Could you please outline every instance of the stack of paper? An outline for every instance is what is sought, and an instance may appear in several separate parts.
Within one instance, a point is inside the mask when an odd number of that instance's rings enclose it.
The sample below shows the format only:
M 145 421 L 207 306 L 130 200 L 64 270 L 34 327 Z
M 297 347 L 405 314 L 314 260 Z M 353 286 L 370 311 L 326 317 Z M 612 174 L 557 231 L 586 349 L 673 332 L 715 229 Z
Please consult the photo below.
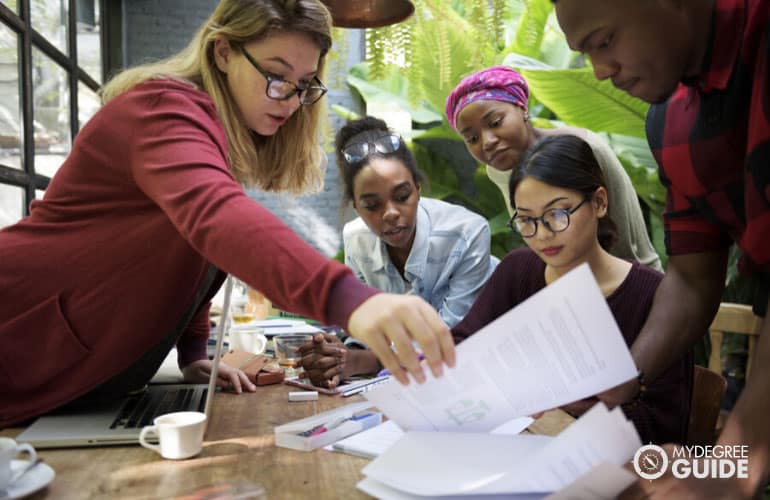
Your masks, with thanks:
M 487 432 L 512 418 L 530 415 L 594 395 L 635 377 L 638 373 L 616 322 L 588 266 L 583 264 L 491 323 L 457 347 L 457 363 L 455 368 L 446 370 L 443 377 L 436 379 L 426 369 L 427 382 L 421 385 L 414 383 L 404 387 L 394 380 L 382 384 L 364 396 L 405 430 L 469 432 Z
M 535 435 L 506 436 L 477 433 L 426 432 L 408 432 L 384 453 L 362 470 L 366 478 L 359 483 L 359 489 L 379 498 L 429 498 L 449 496 L 503 495 L 525 495 L 540 498 L 546 494 L 563 488 L 601 464 L 621 465 L 629 461 L 641 443 L 633 424 L 628 421 L 619 408 L 609 412 L 601 402 L 555 438 Z M 615 495 L 629 484 L 621 481 Z

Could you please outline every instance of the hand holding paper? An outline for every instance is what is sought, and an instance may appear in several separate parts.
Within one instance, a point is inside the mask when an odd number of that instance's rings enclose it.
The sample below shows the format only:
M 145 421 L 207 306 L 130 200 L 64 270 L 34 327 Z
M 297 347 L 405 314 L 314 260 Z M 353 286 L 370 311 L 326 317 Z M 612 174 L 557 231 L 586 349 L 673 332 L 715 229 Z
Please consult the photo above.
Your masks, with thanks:
M 382 293 L 372 296 L 354 310 L 349 319 L 348 330 L 352 336 L 364 342 L 374 352 L 385 368 L 402 384 L 408 384 L 407 372 L 418 382 L 425 381 L 425 374 L 412 343 L 413 339 L 419 344 L 434 378 L 442 375 L 444 363 L 451 368 L 455 363 L 455 354 L 453 341 L 449 331 L 434 309 L 421 298 L 414 296 L 387 294 Z
M 464 432 L 486 432 L 514 417 L 530 415 L 591 396 L 635 377 L 637 372 L 627 347 L 608 306 L 587 264 L 580 266 L 491 323 L 457 347 L 458 364 L 439 379 L 429 376 L 427 384 L 404 387 L 388 382 L 364 396 L 406 430 L 438 430 Z

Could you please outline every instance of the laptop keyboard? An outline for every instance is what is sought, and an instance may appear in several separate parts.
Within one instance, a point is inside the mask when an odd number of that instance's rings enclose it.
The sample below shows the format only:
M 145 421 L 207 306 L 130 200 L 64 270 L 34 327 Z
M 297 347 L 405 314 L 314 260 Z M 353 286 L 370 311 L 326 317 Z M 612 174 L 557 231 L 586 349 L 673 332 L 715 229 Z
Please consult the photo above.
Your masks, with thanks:
M 120 428 L 139 428 L 151 424 L 156 416 L 173 412 L 190 410 L 190 403 L 195 391 L 195 388 L 169 388 L 162 391 L 152 391 L 146 390 L 134 395 L 130 396 L 121 409 L 117 417 L 110 426 L 111 429 Z M 202 412 L 206 397 L 207 389 L 204 389 L 197 410 Z

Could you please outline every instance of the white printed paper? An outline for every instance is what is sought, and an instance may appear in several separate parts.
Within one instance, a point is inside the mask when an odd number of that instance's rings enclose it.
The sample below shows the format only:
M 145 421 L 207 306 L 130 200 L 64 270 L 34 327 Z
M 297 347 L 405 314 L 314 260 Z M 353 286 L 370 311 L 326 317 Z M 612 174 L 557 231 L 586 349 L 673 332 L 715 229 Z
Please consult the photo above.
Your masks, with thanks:
M 487 495 L 549 493 L 566 487 L 601 464 L 619 466 L 628 462 L 641 444 L 637 432 L 619 408 L 609 412 L 603 403 L 598 403 L 557 437 L 534 435 L 507 436 L 478 433 L 431 432 L 408 432 L 399 440 L 362 470 L 367 478 L 390 488 L 407 494 L 427 497 L 461 495 Z M 618 480 L 607 481 L 616 489 L 627 479 L 621 474 Z
M 487 432 L 512 418 L 530 415 L 594 395 L 633 378 L 638 374 L 627 347 L 608 306 L 587 264 L 583 264 L 488 325 L 457 347 L 457 363 L 454 369 L 445 369 L 443 377 L 435 379 L 426 368 L 427 381 L 421 385 L 414 382 L 405 387 L 393 379 L 364 395 L 383 412 L 405 430 L 473 432 Z

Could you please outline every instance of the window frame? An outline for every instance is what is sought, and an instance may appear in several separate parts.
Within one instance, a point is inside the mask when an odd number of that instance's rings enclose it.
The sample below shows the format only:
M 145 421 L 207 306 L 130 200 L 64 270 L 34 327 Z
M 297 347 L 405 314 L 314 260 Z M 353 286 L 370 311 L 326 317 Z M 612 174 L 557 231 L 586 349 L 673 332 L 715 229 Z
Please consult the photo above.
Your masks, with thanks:
M 18 13 L 5 4 L 0 2 L 0 22 L 18 37 L 19 88 L 22 128 L 21 169 L 0 163 L 0 184 L 16 186 L 23 189 L 22 217 L 29 215 L 29 204 L 36 196 L 35 190 L 46 190 L 50 181 L 50 177 L 37 173 L 35 167 L 34 115 L 33 104 L 34 100 L 32 47 L 58 64 L 61 69 L 66 72 L 69 86 L 69 113 L 71 142 L 75 138 L 80 128 L 79 119 L 78 87 L 81 82 L 96 93 L 101 85 L 77 63 L 77 0 L 68 0 L 67 30 L 68 54 L 62 52 L 32 27 L 31 0 L 17 0 Z M 120 50 L 114 50 L 120 39 L 121 2 L 117 0 L 98 0 L 100 12 L 99 21 L 102 69 L 101 80 L 106 81 L 110 73 L 121 66 Z

